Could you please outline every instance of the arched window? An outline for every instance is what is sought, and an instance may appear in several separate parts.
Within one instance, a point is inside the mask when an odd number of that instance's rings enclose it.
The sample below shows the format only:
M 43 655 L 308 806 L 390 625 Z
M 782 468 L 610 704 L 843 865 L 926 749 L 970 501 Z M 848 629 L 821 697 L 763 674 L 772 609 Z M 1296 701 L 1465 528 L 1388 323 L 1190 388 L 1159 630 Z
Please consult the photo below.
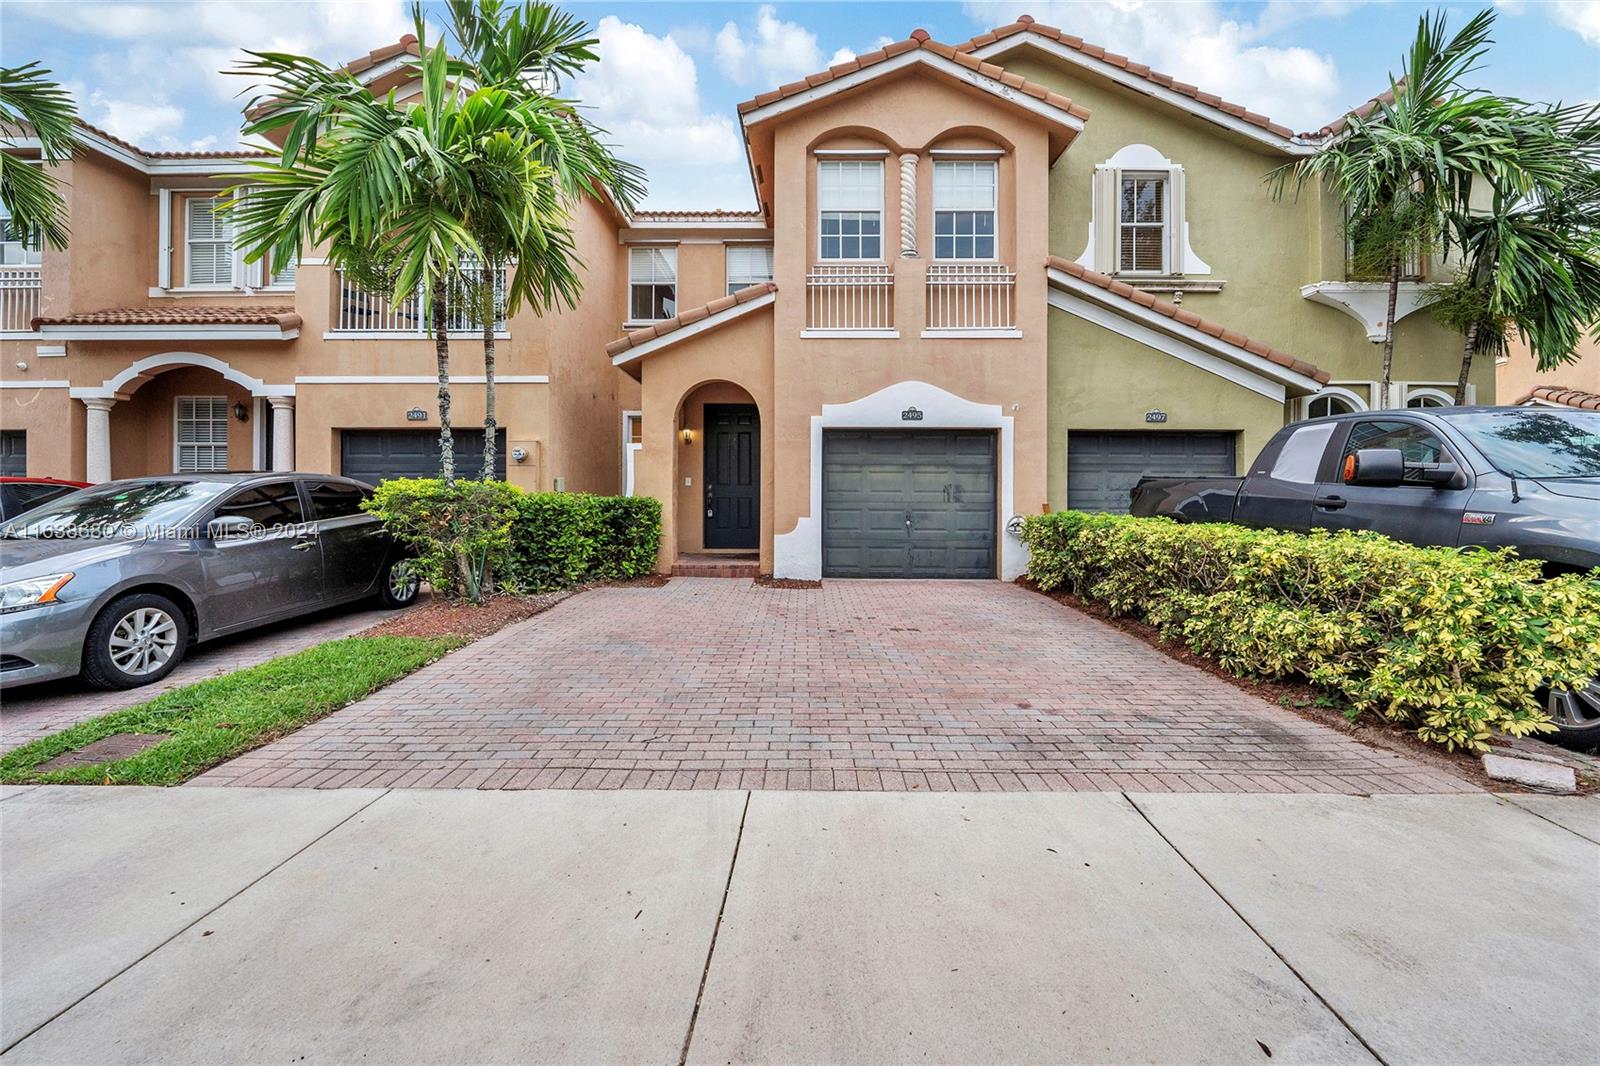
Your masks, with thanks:
M 1307 398 L 1304 402 L 1304 418 L 1311 419 L 1366 410 L 1367 406 L 1355 392 L 1335 386 L 1328 386 L 1312 397 Z
M 1406 402 L 1407 408 L 1417 409 L 1454 406 L 1454 398 L 1441 390 L 1429 388 L 1411 389 Z

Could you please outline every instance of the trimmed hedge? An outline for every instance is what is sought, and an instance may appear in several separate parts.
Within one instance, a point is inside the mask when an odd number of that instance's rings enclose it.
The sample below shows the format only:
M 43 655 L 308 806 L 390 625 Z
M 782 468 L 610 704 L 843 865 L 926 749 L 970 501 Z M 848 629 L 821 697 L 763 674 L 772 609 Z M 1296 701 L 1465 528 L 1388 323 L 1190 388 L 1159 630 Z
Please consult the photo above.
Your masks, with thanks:
M 1554 729 L 1533 693 L 1541 685 L 1576 688 L 1600 673 L 1600 572 L 1542 578 L 1540 563 L 1503 552 L 1413 547 L 1373 533 L 1283 533 L 1224 524 L 1183 524 L 1167 519 L 1067 512 L 1027 518 L 1022 537 L 1031 552 L 1030 575 L 1042 590 L 1064 589 L 1106 605 L 1115 614 L 1140 618 L 1238 675 L 1270 679 L 1297 676 L 1341 694 L 1357 712 L 1370 710 L 1414 727 L 1422 740 L 1480 751 L 1496 731 L 1519 736 Z
M 653 498 L 599 496 L 579 493 L 527 492 L 505 482 L 461 479 L 448 489 L 440 479 L 397 479 L 382 481 L 365 507 L 383 520 L 388 531 L 415 553 L 418 570 L 441 594 L 479 599 L 492 591 L 495 583 L 517 591 L 544 591 L 589 581 L 623 579 L 651 573 L 655 567 L 661 532 L 661 504 Z

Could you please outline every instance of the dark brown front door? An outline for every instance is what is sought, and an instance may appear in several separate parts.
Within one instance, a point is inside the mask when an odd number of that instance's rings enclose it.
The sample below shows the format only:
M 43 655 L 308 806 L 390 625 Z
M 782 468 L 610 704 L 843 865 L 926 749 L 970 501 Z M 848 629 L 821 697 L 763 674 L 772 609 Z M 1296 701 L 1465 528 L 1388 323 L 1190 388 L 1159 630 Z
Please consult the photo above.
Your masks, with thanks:
M 756 549 L 759 542 L 759 416 L 755 405 L 706 404 L 705 408 L 704 471 L 705 498 L 704 547 L 710 549 Z

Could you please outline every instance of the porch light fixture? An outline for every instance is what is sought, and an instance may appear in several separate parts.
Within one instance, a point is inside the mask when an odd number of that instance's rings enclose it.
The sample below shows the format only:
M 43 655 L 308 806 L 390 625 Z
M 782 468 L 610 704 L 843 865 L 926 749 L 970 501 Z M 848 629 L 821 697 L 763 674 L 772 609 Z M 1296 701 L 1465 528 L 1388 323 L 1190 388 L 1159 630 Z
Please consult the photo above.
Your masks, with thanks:
M 242 423 L 248 421 L 249 415 L 249 408 L 242 402 L 237 402 L 233 405 L 232 412 L 236 420 Z
M 693 430 L 689 428 L 684 428 L 681 433 L 683 444 L 687 446 L 693 443 Z

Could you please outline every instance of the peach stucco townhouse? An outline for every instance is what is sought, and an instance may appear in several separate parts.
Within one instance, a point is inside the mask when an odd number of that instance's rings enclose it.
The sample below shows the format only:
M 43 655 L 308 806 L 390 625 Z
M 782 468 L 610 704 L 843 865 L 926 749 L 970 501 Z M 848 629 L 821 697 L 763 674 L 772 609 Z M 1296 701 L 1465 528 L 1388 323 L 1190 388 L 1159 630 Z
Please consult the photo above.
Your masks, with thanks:
M 1256 113 L 1026 18 L 953 46 L 922 33 L 758 96 L 739 108 L 758 211 L 620 213 L 601 201 L 584 203 L 575 219 L 587 287 L 576 311 L 504 323 L 498 368 L 508 478 L 527 487 L 650 494 L 664 501 L 663 571 L 704 555 L 730 554 L 782 579 L 839 576 L 1016 577 L 1027 564 L 1016 520 L 1054 507 L 1118 508 L 1141 473 L 1235 472 L 1285 421 L 1335 411 L 1380 409 L 1375 341 L 1384 335 L 1382 287 L 1347 276 L 1339 206 L 1316 189 L 1274 201 L 1262 179 L 1339 133 L 1340 123 L 1299 135 Z M 85 150 L 68 166 L 74 247 L 7 270 L 1 414 L 8 470 L 102 478 L 228 465 L 330 470 L 368 479 L 427 471 L 434 461 L 432 352 L 411 302 L 396 307 L 353 288 L 316 259 L 249 269 L 208 204 L 247 161 L 147 153 L 88 129 Z M 1401 287 L 1393 409 L 1449 402 L 1458 344 L 1417 310 L 1423 281 L 1441 265 L 1420 263 Z M 469 330 L 452 342 L 455 414 L 463 454 L 482 411 L 481 345 Z M 409 40 L 350 64 L 375 89 L 404 88 Z M 1472 377 L 1474 399 L 1493 400 L 1492 366 Z

